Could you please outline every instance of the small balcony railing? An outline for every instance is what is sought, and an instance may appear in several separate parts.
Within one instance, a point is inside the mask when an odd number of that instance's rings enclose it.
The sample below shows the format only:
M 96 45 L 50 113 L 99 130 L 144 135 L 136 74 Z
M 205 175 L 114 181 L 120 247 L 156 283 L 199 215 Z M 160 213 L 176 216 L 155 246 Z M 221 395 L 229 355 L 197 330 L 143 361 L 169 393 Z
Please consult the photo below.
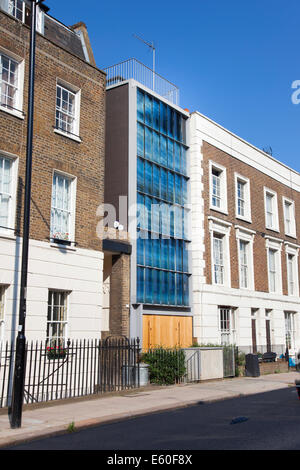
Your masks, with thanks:
M 106 85 L 108 87 L 132 79 L 138 82 L 174 104 L 179 105 L 179 89 L 173 84 L 136 59 L 132 58 L 117 64 L 109 67 L 103 70 L 107 74 Z

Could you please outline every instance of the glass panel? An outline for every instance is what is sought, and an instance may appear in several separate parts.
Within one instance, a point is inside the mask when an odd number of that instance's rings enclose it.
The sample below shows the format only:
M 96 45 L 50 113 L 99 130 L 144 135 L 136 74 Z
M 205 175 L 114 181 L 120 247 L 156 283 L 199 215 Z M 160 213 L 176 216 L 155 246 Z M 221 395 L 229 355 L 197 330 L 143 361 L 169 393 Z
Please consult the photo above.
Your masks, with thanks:
M 183 276 L 183 305 L 188 306 L 189 304 L 189 276 L 185 274 Z
M 167 108 L 167 112 L 168 116 L 167 115 L 168 123 L 168 136 L 173 137 L 174 137 L 174 113 L 173 109 L 168 106 Z
M 142 196 L 139 192 L 137 195 L 137 228 L 141 229 L 142 228 L 147 228 L 145 227 L 144 200 L 144 196 Z
M 175 206 L 174 209 L 175 222 L 174 233 L 175 238 L 182 238 L 183 234 L 183 226 L 182 213 L 182 209 L 179 207 Z
M 144 175 L 145 169 L 145 165 L 144 161 L 139 158 L 137 160 L 137 186 L 138 190 L 143 191 L 145 190 L 144 177 L 146 176 Z
M 155 304 L 159 304 L 161 302 L 160 295 L 160 271 L 158 270 L 153 270 L 152 277 L 153 275 L 153 301 Z
M 145 228 L 150 231 L 152 230 L 152 198 L 145 196 Z
M 168 236 L 170 235 L 169 231 L 169 205 L 164 203 L 161 203 L 160 205 L 161 223 L 161 233 L 166 236 Z
M 169 213 L 170 231 L 170 236 L 174 236 L 175 230 L 175 210 L 176 206 L 172 205 L 170 205 L 169 208 Z
M 137 117 L 140 121 L 144 122 L 144 115 L 145 117 L 144 108 L 144 93 L 139 89 L 137 89 Z
M 161 245 L 160 247 L 161 240 L 160 238 L 156 238 L 152 240 L 153 246 L 153 266 L 158 268 L 161 267 L 161 254 L 160 256 Z
M 181 176 L 177 174 L 175 174 L 175 201 L 177 204 L 181 204 L 182 200 L 181 199 Z
M 174 143 L 169 138 L 168 141 L 168 167 L 171 169 L 175 168 L 174 167 Z
M 150 237 L 144 240 L 145 246 L 145 265 L 150 267 L 153 266 L 152 249 L 152 242 L 153 242 Z
M 166 166 L 168 165 L 167 148 L 167 140 L 164 136 L 160 135 L 160 161 L 162 165 Z
M 151 130 L 146 127 L 145 130 L 145 157 L 149 159 L 150 160 L 152 160 L 153 155 L 153 147 L 152 134 L 152 130 Z
M 182 241 L 180 240 L 176 240 L 176 271 L 178 271 L 182 272 L 183 268 L 182 257 L 183 252 L 182 247 Z
M 142 124 L 138 123 L 137 124 L 137 152 L 140 156 L 144 157 L 145 153 L 144 148 L 145 139 L 144 134 L 144 127 Z
M 175 245 L 175 241 L 173 238 L 169 240 L 169 245 L 168 243 L 169 249 L 169 269 L 171 270 L 175 270 L 175 262 L 176 252 Z
M 159 197 L 160 197 L 160 170 L 158 166 L 157 165 L 153 165 L 153 195 Z
M 151 127 L 152 127 L 152 98 L 147 94 L 145 94 L 145 123 Z
M 152 288 L 153 288 L 152 269 L 145 268 L 145 302 L 148 303 L 152 303 L 153 299 Z
M 137 301 L 140 302 L 144 302 L 144 292 L 145 288 L 144 275 L 145 269 L 143 268 L 137 267 Z
M 168 281 L 169 277 L 168 272 L 164 271 L 162 271 L 161 274 L 161 287 L 162 285 L 161 292 L 161 303 L 167 305 L 168 303 L 168 294 L 169 290 Z
M 151 218 L 152 226 L 152 231 L 158 233 L 160 232 L 160 205 L 157 201 L 153 200 L 152 209 L 152 220 Z
M 182 209 L 182 221 L 183 231 L 182 235 L 185 240 L 188 240 L 189 238 L 189 211 L 184 209 Z
M 170 240 L 162 238 L 161 241 L 161 267 L 165 269 L 167 269 L 169 268 L 168 263 L 169 245 Z
M 160 172 L 161 188 L 161 197 L 163 200 L 167 200 L 168 198 L 168 193 L 167 176 L 167 170 L 161 168 Z
M 181 171 L 183 174 L 187 174 L 187 149 L 186 151 L 185 147 L 181 146 Z
M 179 131 L 178 126 L 178 118 L 180 123 L 180 117 L 178 113 L 174 111 L 174 137 L 176 140 L 180 140 L 179 138 L 180 132 L 177 131 Z
M 171 305 L 175 305 L 175 274 L 171 272 L 169 272 L 169 304 Z
M 155 132 L 153 132 L 153 161 L 156 161 L 158 164 L 160 161 L 160 143 L 159 134 Z
M 188 260 L 189 254 L 188 247 L 189 247 L 188 243 L 183 242 L 183 272 L 189 272 L 188 265 Z
M 174 147 L 174 163 L 175 171 L 181 172 L 180 153 L 180 145 L 175 142 Z
M 174 173 L 168 171 L 168 201 L 173 202 L 174 202 L 174 184 L 175 186 L 174 177 Z
M 187 181 L 183 176 L 181 180 L 182 188 L 182 203 L 183 205 L 188 203 L 187 185 Z
M 160 106 L 159 101 L 153 98 L 153 126 L 155 130 L 159 131 L 160 129 Z
M 152 194 L 152 165 L 150 162 L 146 161 L 145 162 L 145 192 L 148 194 Z
M 176 277 L 176 304 L 178 305 L 182 305 L 183 301 L 183 281 L 182 274 L 178 274 L 177 272 Z
M 160 102 L 160 130 L 162 133 L 167 134 L 167 106 L 162 102 Z
M 137 241 L 137 264 L 144 265 L 145 263 L 144 253 L 144 249 L 145 241 L 142 236 L 138 236 Z M 138 234 L 138 235 L 142 235 L 139 231 Z

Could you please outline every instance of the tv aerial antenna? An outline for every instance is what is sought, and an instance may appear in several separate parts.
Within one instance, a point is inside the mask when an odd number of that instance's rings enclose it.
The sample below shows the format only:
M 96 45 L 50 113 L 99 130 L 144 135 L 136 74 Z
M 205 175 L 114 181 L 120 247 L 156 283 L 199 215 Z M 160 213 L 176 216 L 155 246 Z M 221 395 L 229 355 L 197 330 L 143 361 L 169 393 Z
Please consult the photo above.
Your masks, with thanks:
M 154 42 L 147 41 L 139 36 L 134 34 L 133 35 L 134 37 L 142 42 L 152 50 L 153 58 L 153 65 L 152 69 L 153 73 L 153 89 L 154 91 L 155 79 L 155 54 L 156 48 L 155 50 Z

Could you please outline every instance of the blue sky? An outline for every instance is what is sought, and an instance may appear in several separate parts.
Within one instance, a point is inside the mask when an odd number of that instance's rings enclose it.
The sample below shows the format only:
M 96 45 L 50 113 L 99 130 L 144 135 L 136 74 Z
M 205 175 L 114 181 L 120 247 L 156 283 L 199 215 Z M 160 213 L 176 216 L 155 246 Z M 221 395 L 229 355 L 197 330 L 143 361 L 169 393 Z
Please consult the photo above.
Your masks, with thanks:
M 84 20 L 87 25 L 97 64 L 101 69 L 134 56 L 148 66 L 152 67 L 152 55 L 149 49 L 132 36 L 136 34 L 154 42 L 156 47 L 156 71 L 180 88 L 180 105 L 191 110 L 197 110 L 258 147 L 272 147 L 274 157 L 300 172 L 300 104 L 294 105 L 291 99 L 293 82 L 300 79 L 300 31 L 299 27 L 300 9 L 300 0 L 285 2 L 281 0 L 198 0 L 186 1 L 154 0 L 147 2 L 132 0 L 128 2 L 116 0 L 112 2 L 68 0 L 46 0 L 51 15 L 68 25 Z

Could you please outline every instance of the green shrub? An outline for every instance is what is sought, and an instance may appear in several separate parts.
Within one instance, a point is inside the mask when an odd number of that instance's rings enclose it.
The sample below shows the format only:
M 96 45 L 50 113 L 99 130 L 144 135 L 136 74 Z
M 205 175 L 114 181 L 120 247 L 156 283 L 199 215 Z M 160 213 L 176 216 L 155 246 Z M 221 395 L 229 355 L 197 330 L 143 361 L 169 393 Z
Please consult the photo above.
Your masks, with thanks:
M 183 350 L 179 349 L 168 349 L 160 347 L 143 353 L 141 360 L 149 365 L 150 382 L 162 385 L 169 385 L 180 381 L 186 373 L 185 362 L 185 355 Z

